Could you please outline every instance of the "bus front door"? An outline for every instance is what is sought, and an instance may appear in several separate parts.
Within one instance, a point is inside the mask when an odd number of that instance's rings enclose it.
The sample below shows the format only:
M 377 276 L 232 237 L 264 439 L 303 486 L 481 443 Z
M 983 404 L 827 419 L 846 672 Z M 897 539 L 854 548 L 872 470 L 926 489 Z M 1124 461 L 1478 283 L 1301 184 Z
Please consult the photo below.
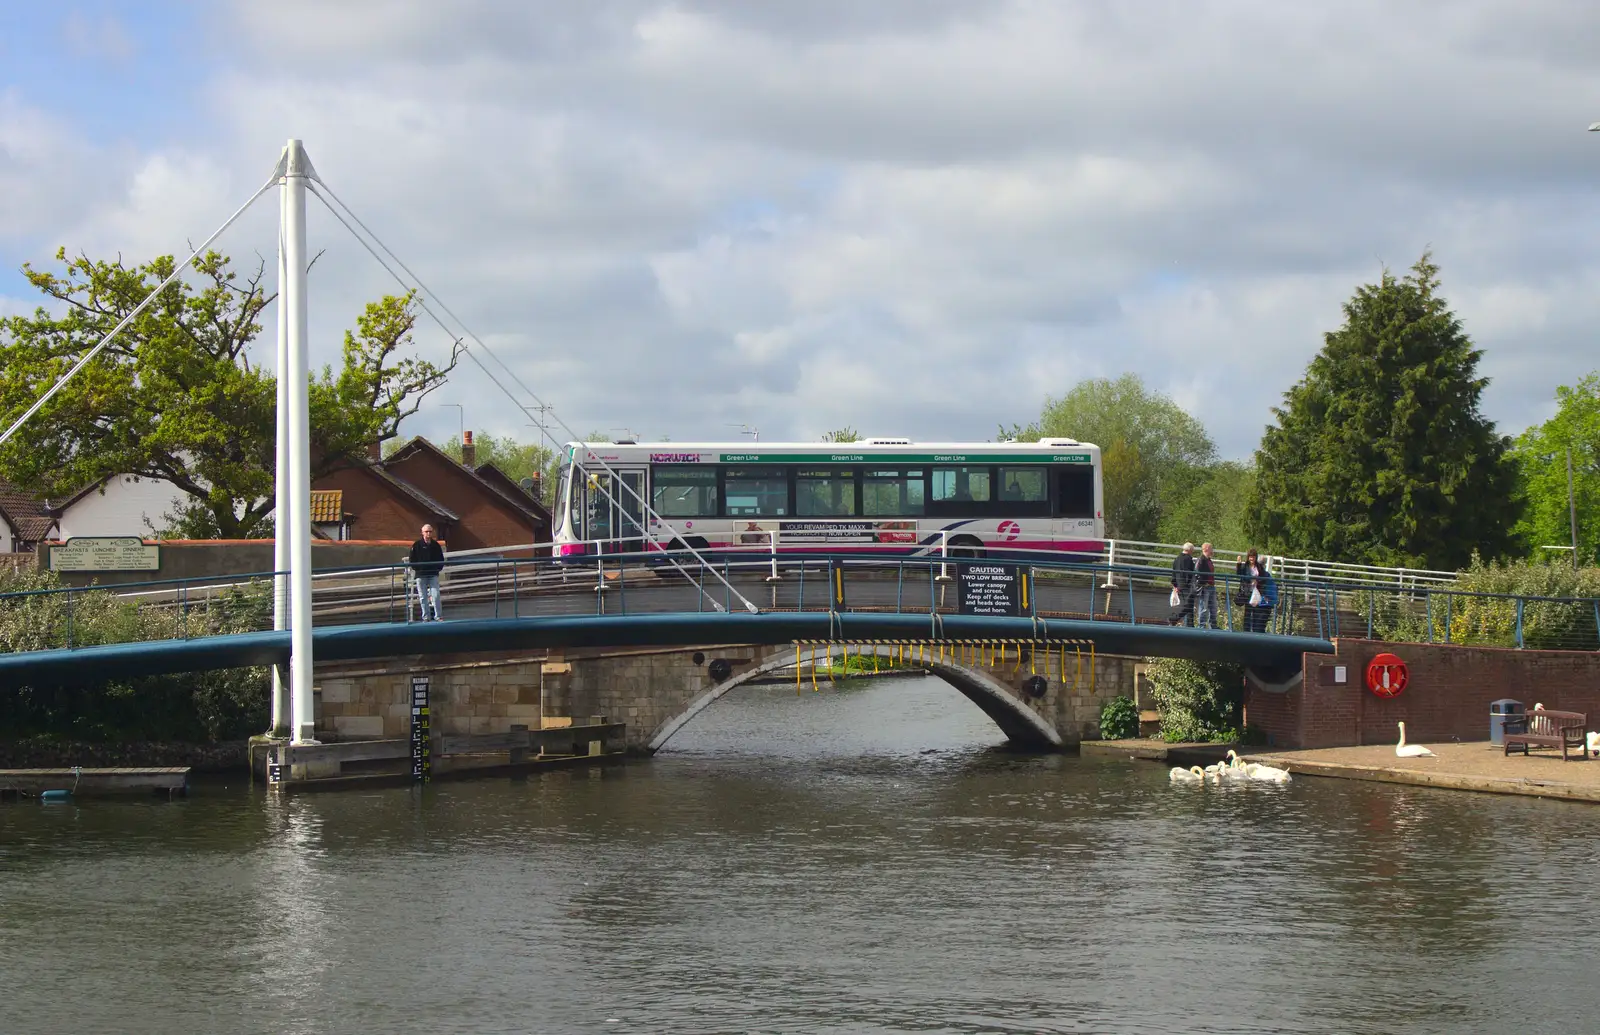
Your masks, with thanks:
M 625 553 L 642 552 L 645 548 L 643 525 L 643 498 L 645 482 L 643 469 L 589 472 L 585 493 L 585 538 L 595 545 L 598 553 Z

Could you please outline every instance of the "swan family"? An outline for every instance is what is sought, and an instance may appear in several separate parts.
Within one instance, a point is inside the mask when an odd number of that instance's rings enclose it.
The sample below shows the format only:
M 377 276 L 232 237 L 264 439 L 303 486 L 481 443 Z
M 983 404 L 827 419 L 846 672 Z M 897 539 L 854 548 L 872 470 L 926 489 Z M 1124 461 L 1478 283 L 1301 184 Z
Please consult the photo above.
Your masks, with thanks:
M 1225 760 L 1204 768 L 1194 765 L 1188 768 L 1173 767 L 1168 775 L 1172 784 L 1194 786 L 1206 784 L 1245 783 L 1249 782 L 1283 784 L 1291 782 L 1291 775 L 1287 770 L 1256 763 L 1243 763 L 1234 750 L 1227 751 Z

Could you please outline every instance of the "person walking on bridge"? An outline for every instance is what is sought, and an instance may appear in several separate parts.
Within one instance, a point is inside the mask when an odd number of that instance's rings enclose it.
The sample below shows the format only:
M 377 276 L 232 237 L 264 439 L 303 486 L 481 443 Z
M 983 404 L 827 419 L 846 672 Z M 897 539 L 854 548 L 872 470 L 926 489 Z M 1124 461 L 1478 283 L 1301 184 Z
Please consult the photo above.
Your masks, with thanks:
M 1201 556 L 1195 561 L 1197 608 L 1197 627 L 1217 629 L 1217 597 L 1215 585 L 1215 573 L 1213 544 L 1207 542 L 1201 546 Z
M 1247 551 L 1246 558 L 1238 563 L 1235 571 L 1240 580 L 1234 601 L 1244 607 L 1244 632 L 1265 632 L 1272 605 L 1268 603 L 1269 595 L 1275 601 L 1276 591 L 1266 565 L 1259 560 L 1257 551 L 1253 548 Z
M 1196 568 L 1193 542 L 1187 542 L 1183 545 L 1181 554 L 1173 561 L 1171 583 L 1178 611 L 1171 620 L 1171 625 L 1187 625 L 1191 622 L 1196 602 L 1195 590 Z
M 421 529 L 421 537 L 412 544 L 408 560 L 414 577 L 422 621 L 441 621 L 440 602 L 440 574 L 445 558 L 442 545 L 435 537 L 435 530 L 431 524 L 424 524 Z

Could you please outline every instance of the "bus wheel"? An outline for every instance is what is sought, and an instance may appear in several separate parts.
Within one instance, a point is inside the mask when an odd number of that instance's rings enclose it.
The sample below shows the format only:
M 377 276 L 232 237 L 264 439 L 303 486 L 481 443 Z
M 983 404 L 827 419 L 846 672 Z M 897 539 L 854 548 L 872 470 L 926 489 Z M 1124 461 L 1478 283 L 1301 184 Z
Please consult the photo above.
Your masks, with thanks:
M 957 536 L 950 540 L 949 554 L 953 557 L 978 559 L 987 556 L 982 541 L 972 536 Z

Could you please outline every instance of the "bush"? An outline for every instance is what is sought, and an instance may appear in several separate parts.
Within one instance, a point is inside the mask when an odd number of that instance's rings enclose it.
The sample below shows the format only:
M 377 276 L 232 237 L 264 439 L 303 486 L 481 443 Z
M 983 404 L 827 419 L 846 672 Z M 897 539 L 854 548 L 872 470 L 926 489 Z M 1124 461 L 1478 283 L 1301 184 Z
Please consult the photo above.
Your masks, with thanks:
M 1532 600 L 1523 604 L 1521 645 L 1530 648 L 1582 650 L 1600 650 L 1600 618 L 1592 598 L 1600 597 L 1600 568 L 1576 570 L 1561 562 L 1520 561 L 1486 564 L 1475 557 L 1470 567 L 1461 572 L 1453 594 L 1434 593 L 1431 603 L 1431 640 L 1479 646 L 1517 647 L 1517 597 L 1581 598 L 1570 602 Z M 1356 611 L 1370 623 L 1374 637 L 1399 642 L 1421 642 L 1429 639 L 1430 603 L 1422 592 L 1388 593 L 1379 592 L 1358 594 Z
M 267 674 L 265 668 L 242 668 L 151 677 L 117 678 L 97 672 L 70 682 L 29 685 L 10 691 L 4 708 L 0 708 L 0 738 L 49 737 L 89 741 L 152 740 L 203 742 L 245 738 L 266 728 L 269 708 Z M 97 588 L 68 594 L 35 592 L 63 588 L 55 572 L 0 572 L 0 594 L 33 593 L 37 595 L 0 597 L 0 653 L 243 632 L 266 628 L 270 619 L 270 583 L 226 589 L 200 603 L 183 607 L 138 604 Z
M 1139 730 L 1139 711 L 1134 701 L 1127 697 L 1119 696 L 1109 701 L 1103 706 L 1100 716 L 1100 737 L 1107 740 L 1124 739 L 1138 736 Z
M 1178 659 L 1156 659 L 1149 665 L 1149 676 L 1152 692 L 1161 710 L 1161 735 L 1167 743 L 1202 741 L 1233 741 L 1239 738 L 1238 715 L 1242 706 L 1243 668 L 1236 664 L 1217 662 L 1197 662 Z

